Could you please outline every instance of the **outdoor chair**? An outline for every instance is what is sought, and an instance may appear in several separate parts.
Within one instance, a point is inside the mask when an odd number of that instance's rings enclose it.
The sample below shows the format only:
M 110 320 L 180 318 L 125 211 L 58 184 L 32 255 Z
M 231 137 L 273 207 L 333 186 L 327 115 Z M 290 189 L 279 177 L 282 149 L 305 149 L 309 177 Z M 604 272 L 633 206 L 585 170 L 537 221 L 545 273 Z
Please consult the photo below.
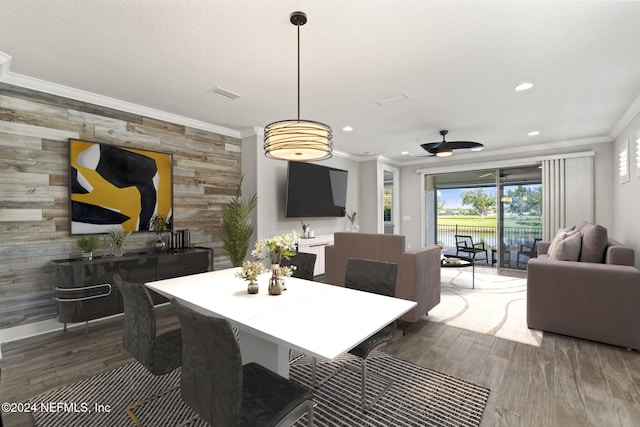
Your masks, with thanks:
M 529 259 L 537 257 L 538 243 L 542 240 L 539 238 L 535 238 L 533 244 L 530 246 L 523 244 L 520 245 L 520 249 L 517 255 L 517 265 L 528 262 Z M 522 255 L 528 258 L 521 262 L 520 258 Z
M 484 253 L 487 264 L 489 261 L 488 254 L 488 250 L 483 242 L 479 243 L 474 243 L 471 235 L 455 235 L 456 247 L 456 257 L 460 252 L 468 254 L 471 258 L 475 260 L 476 254 L 480 253 Z

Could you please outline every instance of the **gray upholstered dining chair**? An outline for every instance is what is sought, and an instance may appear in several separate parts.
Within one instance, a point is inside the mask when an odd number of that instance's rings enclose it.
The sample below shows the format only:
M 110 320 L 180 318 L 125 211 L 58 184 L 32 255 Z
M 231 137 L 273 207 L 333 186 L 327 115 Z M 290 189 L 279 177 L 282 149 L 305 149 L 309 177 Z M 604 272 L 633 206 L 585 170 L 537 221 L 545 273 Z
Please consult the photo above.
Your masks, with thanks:
M 362 291 L 388 296 L 395 297 L 395 292 L 397 273 L 397 264 L 393 263 L 369 260 L 356 259 L 352 258 L 348 260 L 345 276 L 345 287 Z M 367 358 L 371 351 L 393 338 L 398 322 L 394 321 L 349 351 L 349 353 L 361 359 L 361 402 L 363 410 L 367 411 L 393 386 L 393 380 L 374 373 L 369 374 L 380 378 L 385 382 L 385 386 L 368 404 L 366 399 L 367 381 Z M 344 364 L 336 371 L 320 382 L 316 382 L 316 358 L 313 358 L 312 381 L 315 386 L 320 386 L 345 368 L 351 368 L 349 364 Z
M 310 253 L 298 252 L 289 259 L 283 257 L 280 262 L 280 266 L 294 266 L 296 267 L 291 276 L 293 277 L 314 281 L 314 271 L 317 255 Z
M 154 307 L 150 294 L 143 284 L 135 283 L 122 280 L 119 274 L 115 273 L 111 278 L 122 294 L 124 306 L 124 318 L 122 342 L 124 349 L 149 371 L 155 375 L 164 375 L 174 370 L 182 364 L 182 337 L 180 329 L 175 329 L 160 335 L 156 335 L 156 320 Z M 138 426 L 142 425 L 134 414 L 133 409 L 158 396 L 175 389 L 177 385 L 162 391 L 153 397 L 143 398 L 137 398 L 135 402 L 127 406 L 126 412 Z
M 307 413 L 307 425 L 313 425 L 313 414 L 314 408 L 313 393 L 305 387 L 289 380 L 256 363 L 242 364 L 239 344 L 235 338 L 229 320 L 204 315 L 189 308 L 172 299 L 172 303 L 176 308 L 183 336 L 183 360 L 180 385 L 183 401 L 205 421 L 213 425 L 226 426 L 280 426 L 291 425 L 303 415 Z

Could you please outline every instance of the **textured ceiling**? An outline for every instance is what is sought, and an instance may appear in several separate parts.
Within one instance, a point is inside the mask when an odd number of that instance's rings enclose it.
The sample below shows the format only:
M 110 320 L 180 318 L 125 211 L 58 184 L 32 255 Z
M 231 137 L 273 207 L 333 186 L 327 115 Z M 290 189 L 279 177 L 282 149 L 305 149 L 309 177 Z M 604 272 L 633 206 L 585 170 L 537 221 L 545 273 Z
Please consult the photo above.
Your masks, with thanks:
M 640 2 L 580 1 L 382 1 L 376 0 L 274 1 L 56 0 L 1 0 L 0 5 L 0 51 L 12 57 L 9 73 L 40 79 L 241 131 L 296 116 L 296 28 L 287 20 L 291 12 L 302 9 L 310 19 L 301 29 L 301 117 L 328 123 L 334 130 L 335 149 L 352 154 L 370 153 L 407 161 L 399 152 L 425 155 L 419 144 L 440 140 L 439 129 L 449 129 L 448 140 L 470 140 L 485 143 L 485 153 L 500 152 L 518 147 L 609 136 L 640 94 Z M 207 92 L 217 86 L 238 93 L 242 97 L 232 102 Z M 522 81 L 534 82 L 534 88 L 523 93 L 513 90 Z M 405 94 L 406 98 L 380 105 L 376 101 Z M 541 134 L 532 138 L 526 134 L 537 129 Z M 345 125 L 353 126 L 354 132 L 342 132 Z

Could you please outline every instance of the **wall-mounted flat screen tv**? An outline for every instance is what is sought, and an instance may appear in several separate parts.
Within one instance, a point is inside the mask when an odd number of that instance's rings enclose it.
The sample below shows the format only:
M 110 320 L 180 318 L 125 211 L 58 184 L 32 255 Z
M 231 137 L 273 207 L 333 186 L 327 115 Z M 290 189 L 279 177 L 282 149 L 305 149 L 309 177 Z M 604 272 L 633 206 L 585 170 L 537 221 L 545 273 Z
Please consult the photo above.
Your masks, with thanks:
M 288 167 L 286 205 L 286 217 L 345 217 L 345 212 L 347 192 L 348 171 L 302 162 L 289 162 Z
M 160 215 L 168 219 L 172 218 L 172 154 L 71 139 L 69 143 L 70 154 L 69 183 L 70 215 L 70 234 L 83 234 L 104 233 L 114 229 L 132 231 L 149 230 L 149 221 L 155 215 Z

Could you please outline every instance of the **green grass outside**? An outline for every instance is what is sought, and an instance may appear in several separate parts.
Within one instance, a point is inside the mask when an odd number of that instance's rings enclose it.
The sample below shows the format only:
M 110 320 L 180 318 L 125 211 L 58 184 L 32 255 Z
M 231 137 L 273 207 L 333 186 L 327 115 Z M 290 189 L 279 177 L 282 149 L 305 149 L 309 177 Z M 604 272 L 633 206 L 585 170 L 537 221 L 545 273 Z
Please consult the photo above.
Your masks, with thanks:
M 468 227 L 474 226 L 479 227 L 497 227 L 497 221 L 496 216 L 485 216 L 481 222 L 480 218 L 476 215 L 462 215 L 440 216 L 437 217 L 437 225 L 456 225 Z M 541 228 L 541 222 L 538 216 L 533 216 L 511 217 L 505 217 L 504 226 L 508 228 Z

